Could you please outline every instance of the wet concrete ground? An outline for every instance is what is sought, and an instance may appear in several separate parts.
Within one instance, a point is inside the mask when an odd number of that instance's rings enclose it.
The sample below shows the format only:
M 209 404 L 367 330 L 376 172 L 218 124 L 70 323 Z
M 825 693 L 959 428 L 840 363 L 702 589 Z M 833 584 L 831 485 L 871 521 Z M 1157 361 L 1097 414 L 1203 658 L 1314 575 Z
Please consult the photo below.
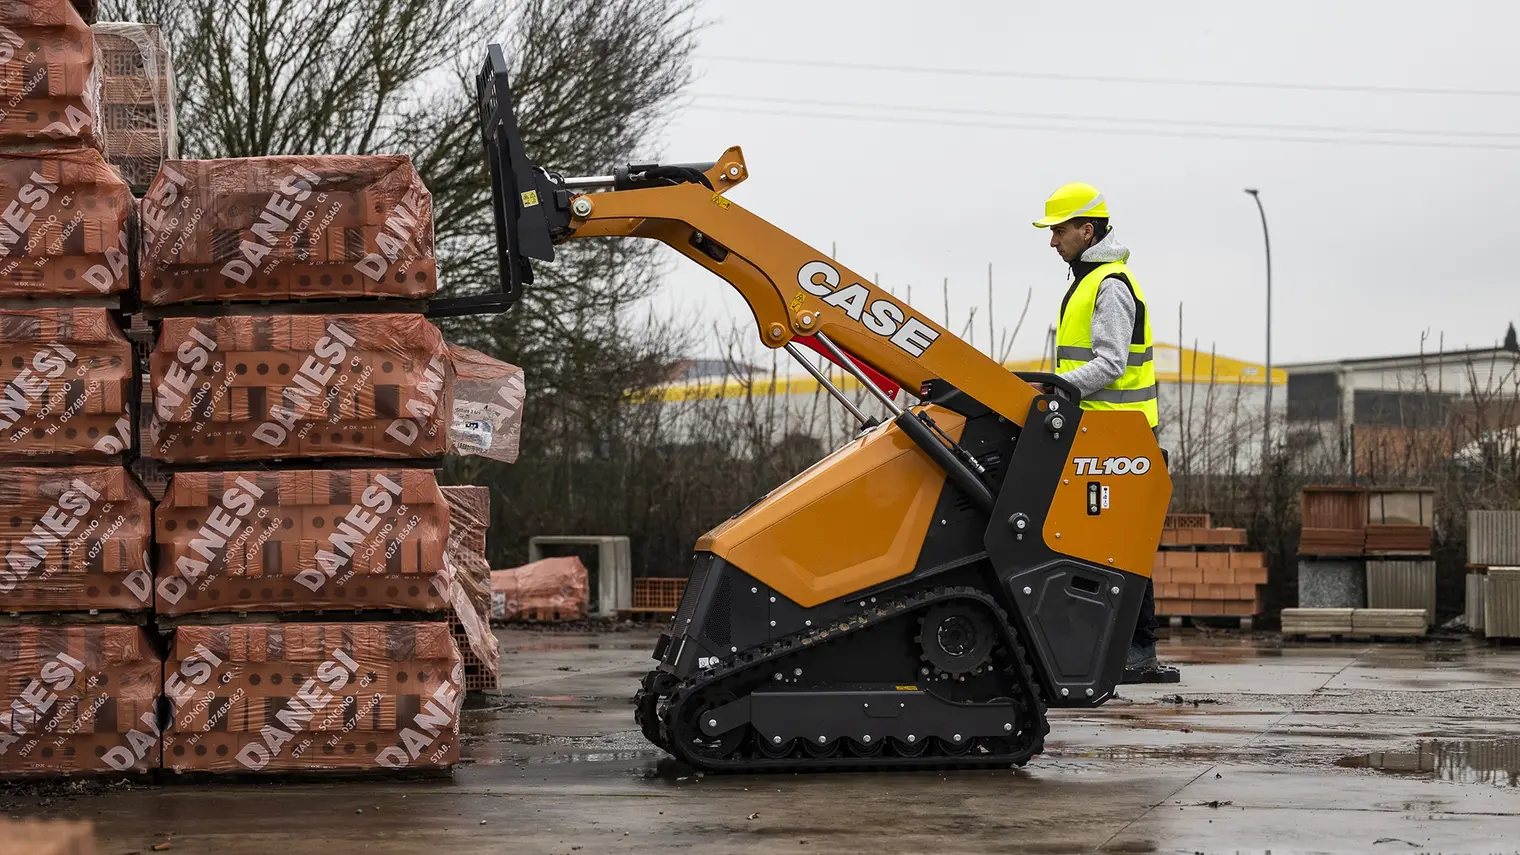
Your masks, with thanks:
M 1461 642 L 1284 646 L 1273 638 L 1186 636 L 1161 642 L 1162 657 L 1184 668 L 1181 686 L 1125 686 L 1122 698 L 1093 711 L 1055 712 L 1046 753 L 1021 771 L 902 774 L 698 776 L 663 757 L 634 730 L 630 700 L 657 633 L 643 631 L 599 634 L 502 631 L 505 679 L 501 693 L 473 699 L 465 723 L 467 763 L 444 780 L 339 783 L 171 786 L 66 797 L 5 799 L 5 814 L 94 820 L 101 853 L 148 852 L 153 844 L 169 840 L 173 852 L 266 853 L 347 852 L 509 853 L 638 852 L 806 853 L 1347 852 L 1517 852 L 1520 845 L 1520 650 Z

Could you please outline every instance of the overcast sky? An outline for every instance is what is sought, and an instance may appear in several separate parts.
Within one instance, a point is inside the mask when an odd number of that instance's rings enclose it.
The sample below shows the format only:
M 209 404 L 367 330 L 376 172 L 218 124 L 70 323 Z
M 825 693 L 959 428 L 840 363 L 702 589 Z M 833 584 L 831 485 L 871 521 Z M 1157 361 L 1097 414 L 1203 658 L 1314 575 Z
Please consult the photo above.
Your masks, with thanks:
M 1184 344 L 1217 345 L 1220 354 L 1260 361 L 1264 355 L 1264 256 L 1258 211 L 1242 187 L 1259 187 L 1271 230 L 1274 285 L 1274 363 L 1415 352 L 1423 331 L 1451 347 L 1492 345 L 1520 310 L 1511 262 L 1520 172 L 1520 57 L 1512 43 L 1520 7 L 1502 2 L 1080 2 L 753 0 L 707 3 L 695 85 L 657 144 L 667 161 L 714 160 L 728 144 L 741 144 L 752 174 L 730 197 L 824 252 L 836 241 L 840 260 L 901 294 L 910 282 L 914 307 L 942 319 L 941 279 L 949 277 L 954 332 L 978 305 L 975 342 L 986 347 L 987 264 L 993 263 L 997 322 L 1011 328 L 1031 286 L 1035 295 L 1013 356 L 1038 354 L 1066 284 L 1066 268 L 1031 222 L 1051 190 L 1070 180 L 1100 187 L 1152 307 L 1156 340 L 1178 341 L 1178 305 L 1184 305 Z M 691 320 L 699 343 L 732 318 L 751 318 L 734 289 L 680 258 L 657 305 Z M 1025 73 L 1211 82 L 1187 86 L 1029 77 Z M 807 66 L 817 62 L 991 72 L 963 74 Z

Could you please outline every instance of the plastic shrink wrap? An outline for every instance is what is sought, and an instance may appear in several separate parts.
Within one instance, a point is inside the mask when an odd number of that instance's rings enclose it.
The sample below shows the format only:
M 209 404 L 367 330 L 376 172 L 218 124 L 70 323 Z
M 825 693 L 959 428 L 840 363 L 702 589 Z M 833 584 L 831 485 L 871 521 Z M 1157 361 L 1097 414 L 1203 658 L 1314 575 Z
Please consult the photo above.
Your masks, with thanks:
M 200 161 L 176 160 L 165 162 L 142 203 L 143 238 L 139 258 L 143 301 L 151 306 L 188 302 L 377 296 L 421 298 L 437 292 L 431 198 L 407 156 L 287 156 Z
M 291 470 L 276 472 L 182 472 L 174 475 L 156 514 L 156 606 L 159 613 L 173 615 L 225 611 L 243 612 L 336 609 L 406 609 L 437 612 L 451 608 L 451 579 L 442 560 L 451 517 L 432 471 L 415 469 L 389 470 Z
M 460 644 L 465 666 L 466 688 L 495 688 L 499 681 L 499 645 L 490 627 L 490 571 L 486 555 L 486 536 L 490 520 L 490 489 L 482 486 L 447 486 L 440 488 L 449 506 L 449 534 L 446 549 L 455 582 L 453 592 L 456 640 Z
M 166 159 L 178 158 L 174 69 L 167 41 L 156 25 L 128 22 L 106 22 L 92 25 L 101 68 L 100 121 L 105 130 L 105 153 L 107 161 L 119 171 L 135 193 L 144 193 Z
M 282 315 L 267 317 L 165 318 L 150 360 L 153 407 L 143 446 L 143 455 L 166 462 L 179 463 L 298 458 L 431 458 L 447 451 L 447 416 L 452 410 L 452 370 L 440 331 L 420 315 L 363 314 L 355 315 Z
M 148 554 L 152 510 L 149 500 L 124 468 L 117 466 L 50 468 L 8 467 L 0 481 L 0 568 L 0 612 L 33 612 L 103 610 L 144 611 L 152 604 L 152 583 Z
M 0 152 L 0 207 L 5 213 L 0 222 L 0 297 L 97 297 L 122 293 L 130 287 L 128 228 L 135 203 L 127 185 L 95 149 L 39 149 L 30 152 Z
M 68 0 L 8 0 L 0 4 L 0 146 L 11 149 L 39 144 L 101 146 L 103 131 L 97 124 L 101 80 L 94 38 L 89 26 Z
M 0 758 L 0 775 L 11 776 L 87 773 L 140 772 L 158 767 L 160 751 L 156 708 L 162 682 L 162 663 L 140 626 L 0 626 Z
M 106 309 L 0 309 L 0 463 L 36 460 L 109 460 L 132 446 L 132 349 Z
M 508 463 L 515 462 L 519 454 L 522 413 L 526 393 L 523 369 L 463 346 L 448 344 L 453 373 L 453 414 L 450 429 L 450 449 L 452 453 L 477 455 Z
M 458 650 L 445 623 L 384 622 L 339 624 L 252 624 L 178 627 L 164 671 L 164 691 L 174 716 L 164 732 L 164 768 L 179 771 L 245 772 L 341 770 L 391 770 L 448 767 L 459 760 L 459 716 L 463 701 Z
M 515 568 L 491 571 L 492 618 L 505 621 L 538 618 L 551 615 L 563 619 L 585 617 L 588 603 L 588 582 L 586 569 L 577 557 L 572 556 L 545 559 Z

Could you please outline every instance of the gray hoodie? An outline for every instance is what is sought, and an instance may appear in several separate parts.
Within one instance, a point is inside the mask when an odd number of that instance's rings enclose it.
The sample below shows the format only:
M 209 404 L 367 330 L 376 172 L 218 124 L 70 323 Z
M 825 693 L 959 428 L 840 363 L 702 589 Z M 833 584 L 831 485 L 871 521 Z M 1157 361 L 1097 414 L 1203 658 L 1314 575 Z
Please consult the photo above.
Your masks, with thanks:
M 1136 317 L 1136 305 L 1129 288 L 1119 278 L 1107 277 L 1100 284 L 1091 325 L 1093 360 L 1061 376 L 1078 388 L 1082 396 L 1086 397 L 1106 387 L 1121 377 L 1126 369 Z M 1101 240 L 1083 252 L 1080 261 L 1097 264 L 1128 260 L 1130 253 L 1115 237 L 1112 228 Z

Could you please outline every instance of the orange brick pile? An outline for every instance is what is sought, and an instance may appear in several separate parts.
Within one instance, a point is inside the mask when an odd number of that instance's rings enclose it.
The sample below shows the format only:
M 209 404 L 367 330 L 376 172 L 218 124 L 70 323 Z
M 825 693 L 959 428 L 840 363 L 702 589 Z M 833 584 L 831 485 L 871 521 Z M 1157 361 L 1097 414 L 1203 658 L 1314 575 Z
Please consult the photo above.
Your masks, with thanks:
M 167 161 L 149 189 L 142 211 L 143 238 L 139 255 L 143 301 L 151 306 L 190 302 L 375 296 L 417 298 L 437 293 L 431 197 L 407 156 L 290 156 L 201 161 Z
M 1360 556 L 1365 552 L 1368 520 L 1366 492 L 1364 488 L 1339 486 L 1304 487 L 1301 493 L 1301 522 L 1299 554 L 1307 556 Z
M 439 457 L 448 450 L 448 429 L 453 407 L 452 370 L 441 332 L 420 315 L 362 314 L 354 315 L 281 315 L 269 317 L 165 318 L 150 361 L 153 408 L 143 450 L 144 456 L 170 463 L 348 457 L 399 459 Z
M 450 608 L 451 577 L 442 560 L 450 526 L 450 512 L 431 470 L 289 470 L 277 472 L 184 472 L 175 475 L 156 513 L 157 568 L 156 609 L 161 614 L 396 608 L 440 612 Z
M 166 39 L 153 24 L 94 22 L 96 4 L 82 0 L 0 0 L 0 301 L 0 606 L 0 776 L 147 771 L 287 771 L 440 768 L 459 761 L 459 708 L 464 689 L 495 686 L 499 652 L 489 626 L 488 489 L 465 487 L 446 498 L 436 479 L 436 461 L 449 452 L 515 461 L 525 387 L 521 369 L 445 341 L 421 310 L 438 288 L 431 196 L 406 156 L 294 156 L 205 161 L 177 159 L 174 67 Z M 384 314 L 351 307 L 370 298 L 392 298 Z M 143 488 L 143 473 L 156 476 L 156 509 Z M 474 681 L 466 686 L 461 644 L 470 650 Z
M 132 349 L 105 308 L 50 309 L 0 309 L 0 462 L 112 460 L 128 449 L 132 438 Z
M 101 146 L 97 114 L 101 83 L 95 40 L 89 27 L 69 0 L 11 0 L 0 4 L 0 103 L 0 145 L 11 147 L 20 145 Z
M 161 686 L 162 664 L 142 628 L 127 626 L 0 626 L 0 711 L 0 774 L 7 777 L 86 773 L 144 772 L 159 765 L 160 743 L 155 709 Z
M 1430 554 L 1433 538 L 1433 489 L 1384 489 L 1342 485 L 1304 487 L 1301 493 L 1299 555 L 1306 558 L 1375 555 L 1425 556 Z
M 464 669 L 464 686 L 468 691 L 499 688 L 499 646 L 490 628 L 491 612 L 491 573 L 486 555 L 486 538 L 490 523 L 490 489 L 482 486 L 447 486 L 440 488 L 449 507 L 449 533 L 445 551 L 456 583 L 453 593 L 454 607 L 450 615 L 450 625 L 461 652 Z
M 499 621 L 529 620 L 537 621 L 578 619 L 585 617 L 588 606 L 588 572 L 577 556 L 547 558 L 514 568 L 491 571 L 492 617 Z
M 164 690 L 174 716 L 163 734 L 164 768 L 180 772 L 356 771 L 443 768 L 459 759 L 459 720 L 463 699 L 459 652 L 445 624 L 392 622 L 348 624 L 262 624 L 219 627 L 191 626 L 177 628 L 169 659 L 165 664 Z
M 1264 553 L 1234 549 L 1247 543 L 1244 529 L 1213 528 L 1205 517 L 1200 520 L 1196 515 L 1175 515 L 1168 518 L 1161 542 L 1163 547 L 1155 556 L 1152 573 L 1158 615 L 1253 616 L 1262 611 L 1259 587 L 1269 581 Z
M 151 607 L 152 578 L 148 558 L 152 510 L 149 500 L 122 466 L 80 466 L 55 468 L 9 467 L 0 481 L 0 573 L 0 611 L 11 613 L 83 612 L 89 610 L 143 612 Z
M 100 851 L 95 844 L 93 825 L 90 821 L 0 818 L 0 855 L 96 855 Z
M 0 200 L 6 216 L 0 222 L 0 297 L 96 297 L 121 294 L 129 288 L 128 221 L 135 204 L 127 185 L 94 148 L 7 151 L 0 147 Z

